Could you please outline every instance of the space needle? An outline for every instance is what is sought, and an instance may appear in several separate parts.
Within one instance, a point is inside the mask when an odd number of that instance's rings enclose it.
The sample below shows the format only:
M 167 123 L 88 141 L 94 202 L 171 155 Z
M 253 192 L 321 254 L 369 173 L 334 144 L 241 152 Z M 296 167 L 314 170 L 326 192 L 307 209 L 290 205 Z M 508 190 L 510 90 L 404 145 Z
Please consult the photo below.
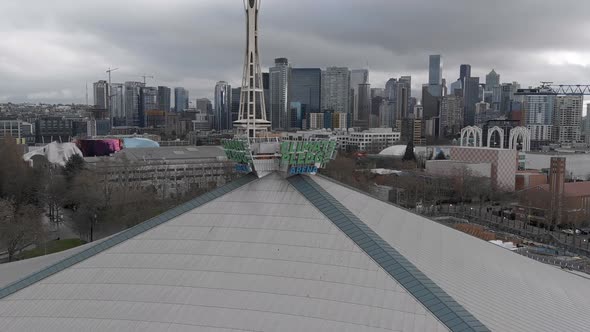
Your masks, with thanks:
M 236 171 L 242 173 L 254 173 L 260 178 L 277 171 L 286 176 L 290 176 L 302 174 L 314 174 L 335 156 L 336 139 L 313 139 L 293 141 L 281 139 L 281 133 L 274 133 L 270 131 L 271 124 L 266 117 L 266 113 L 262 75 L 258 45 L 258 19 L 261 0 L 244 0 L 244 5 L 246 16 L 246 44 L 238 120 L 233 123 L 237 133 L 233 139 L 221 140 L 227 158 L 236 162 Z
M 267 132 L 271 124 L 266 118 L 262 73 L 260 65 L 258 43 L 258 18 L 261 0 L 244 0 L 244 5 L 246 13 L 246 20 L 247 34 L 242 83 L 238 120 L 234 122 L 234 126 L 242 133 L 251 138 L 262 136 Z

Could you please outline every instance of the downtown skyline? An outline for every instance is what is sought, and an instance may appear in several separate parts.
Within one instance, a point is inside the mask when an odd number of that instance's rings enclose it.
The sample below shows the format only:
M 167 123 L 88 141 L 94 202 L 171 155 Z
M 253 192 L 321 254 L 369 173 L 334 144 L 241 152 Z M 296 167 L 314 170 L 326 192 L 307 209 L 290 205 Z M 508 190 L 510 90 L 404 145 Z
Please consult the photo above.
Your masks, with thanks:
M 261 20 L 261 63 L 264 72 L 273 66 L 274 58 L 287 57 L 294 68 L 344 66 L 354 69 L 370 68 L 372 87 L 383 86 L 390 77 L 412 75 L 412 95 L 420 95 L 421 84 L 428 82 L 428 54 L 442 54 L 444 61 L 442 77 L 451 83 L 458 78 L 460 63 L 472 64 L 472 76 L 484 77 L 492 68 L 502 75 L 502 82 L 518 81 L 523 87 L 536 86 L 543 80 L 566 84 L 586 84 L 590 75 L 588 51 L 585 46 L 583 7 L 590 5 L 576 3 L 578 10 L 558 15 L 562 9 L 547 2 L 539 3 L 532 8 L 525 3 L 507 3 L 502 6 L 471 5 L 465 1 L 419 1 L 410 5 L 379 1 L 362 4 L 343 0 L 336 7 L 327 2 L 300 1 L 295 4 L 284 1 L 267 1 Z M 0 102 L 85 102 L 85 84 L 106 78 L 105 70 L 110 66 L 122 68 L 113 74 L 113 82 L 140 81 L 143 74 L 156 76 L 146 84 L 187 87 L 191 96 L 213 98 L 213 88 L 217 81 L 224 80 L 233 86 L 240 86 L 244 32 L 239 7 L 232 3 L 176 1 L 162 8 L 157 1 L 136 2 L 112 12 L 91 3 L 81 3 L 73 7 L 66 1 L 56 1 L 49 4 L 41 3 L 26 9 L 9 3 L 0 5 L 8 20 L 1 23 L 5 39 L 0 48 L 2 56 L 0 75 L 5 78 L 0 87 Z M 523 19 L 517 14 L 523 11 L 534 12 L 529 23 L 536 24 L 553 15 L 569 22 L 565 25 L 542 34 L 528 34 Z M 484 13 L 497 19 L 485 25 L 475 24 L 473 15 Z M 428 30 L 417 20 L 410 21 L 403 16 L 426 10 L 423 16 Z M 156 17 L 162 18 L 161 24 L 155 25 L 149 22 Z M 465 23 L 455 23 L 464 15 Z M 440 17 L 435 17 L 428 12 L 438 12 Z M 290 22 L 293 15 L 302 19 Z M 359 24 L 369 17 L 371 22 Z M 442 25 L 445 29 L 432 29 Z

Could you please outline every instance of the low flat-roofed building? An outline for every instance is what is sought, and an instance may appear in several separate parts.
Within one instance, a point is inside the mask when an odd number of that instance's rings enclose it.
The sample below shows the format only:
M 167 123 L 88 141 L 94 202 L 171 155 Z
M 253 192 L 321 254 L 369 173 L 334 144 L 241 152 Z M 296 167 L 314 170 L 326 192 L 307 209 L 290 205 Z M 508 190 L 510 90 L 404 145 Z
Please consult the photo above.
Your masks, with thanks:
M 168 147 L 142 148 L 124 149 L 110 157 L 95 157 L 85 158 L 90 168 L 102 172 L 108 172 L 109 180 L 115 183 L 137 187 L 144 187 L 154 186 L 158 193 L 164 197 L 185 193 L 196 188 L 208 188 L 222 185 L 236 176 L 234 162 L 227 159 L 223 150 L 220 146 L 172 146 Z
M 433 175 L 450 177 L 462 175 L 468 175 L 476 177 L 480 177 L 491 178 L 491 163 L 480 163 L 464 161 L 450 160 L 426 160 L 426 172 Z
M 491 163 L 491 182 L 494 189 L 497 190 L 509 191 L 511 192 L 515 190 L 515 179 L 518 159 L 518 154 L 517 150 L 500 149 L 481 147 L 451 147 L 450 156 L 452 160 L 456 160 L 479 163 Z

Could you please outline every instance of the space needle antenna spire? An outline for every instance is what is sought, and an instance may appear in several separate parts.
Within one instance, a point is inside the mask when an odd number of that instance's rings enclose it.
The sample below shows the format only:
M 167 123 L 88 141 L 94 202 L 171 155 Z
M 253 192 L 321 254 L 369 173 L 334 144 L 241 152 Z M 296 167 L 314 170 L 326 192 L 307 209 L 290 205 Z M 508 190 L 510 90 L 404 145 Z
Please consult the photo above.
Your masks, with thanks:
M 246 21 L 247 35 L 242 84 L 238 120 L 233 123 L 240 133 L 247 135 L 248 138 L 255 138 L 262 135 L 270 129 L 270 123 L 266 117 L 266 113 L 262 75 L 258 45 L 258 18 L 261 0 L 244 0 L 244 6 L 246 14 Z

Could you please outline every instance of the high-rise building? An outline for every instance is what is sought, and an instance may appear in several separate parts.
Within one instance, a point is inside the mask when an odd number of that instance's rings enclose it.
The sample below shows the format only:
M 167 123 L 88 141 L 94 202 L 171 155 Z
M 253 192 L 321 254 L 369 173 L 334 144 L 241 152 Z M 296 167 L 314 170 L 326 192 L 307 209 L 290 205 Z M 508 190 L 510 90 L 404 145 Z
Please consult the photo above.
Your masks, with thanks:
M 108 109 L 109 101 L 108 103 L 109 93 L 109 89 L 107 81 L 101 80 L 100 81 L 93 83 L 94 100 L 94 104 L 95 108 L 102 109 Z
M 514 87 L 512 83 L 503 83 L 500 87 L 500 89 L 499 110 L 504 114 L 508 114 L 511 110 L 511 103 L 513 99 L 514 95 Z
M 303 104 L 300 102 L 291 102 L 290 106 L 289 117 L 289 129 L 305 129 L 306 110 L 307 104 Z M 318 113 L 317 111 L 313 113 Z
M 120 83 L 112 83 L 110 87 L 111 101 L 110 113 L 112 118 L 112 126 L 126 126 L 126 116 L 125 107 L 126 103 L 125 98 L 125 85 Z
M 205 98 L 201 98 L 196 100 L 196 107 L 197 113 L 201 115 L 200 120 L 207 120 L 207 124 L 204 128 L 212 129 L 214 124 L 214 119 L 212 102 L 209 99 Z
M 384 98 L 385 96 L 384 97 L 385 92 L 383 88 L 371 88 L 371 98 L 380 97 Z
M 441 55 L 430 55 L 429 60 L 429 93 L 436 97 L 442 97 L 442 80 L 443 64 Z
M 411 76 L 402 76 L 398 81 L 397 85 L 396 100 L 396 122 L 402 119 L 407 118 L 410 113 L 411 84 Z
M 350 71 L 345 67 L 329 67 L 324 71 L 322 71 L 321 84 L 321 98 L 322 102 L 321 105 L 322 110 L 332 110 L 336 112 L 351 113 L 349 107 L 350 103 L 349 96 L 351 88 L 350 87 Z
M 228 130 L 232 128 L 232 115 L 231 117 L 232 93 L 231 87 L 226 81 L 221 81 L 216 84 L 214 94 L 214 124 L 213 128 L 219 131 L 224 130 Z
M 429 58 L 429 85 L 441 85 L 442 81 L 442 73 L 443 67 L 442 56 L 440 55 L 430 55 Z
M 164 111 L 166 112 L 170 112 L 171 108 L 171 90 L 169 87 L 163 86 L 158 86 L 158 102 L 157 100 L 158 106 L 158 110 Z
M 458 79 L 450 85 L 449 93 L 448 94 L 458 95 L 463 96 L 463 85 L 462 80 Z
M 159 110 L 158 99 L 158 88 L 154 87 L 142 87 L 140 90 L 140 101 L 138 117 L 138 122 L 140 127 L 146 127 L 148 122 L 147 121 L 147 116 L 149 111 L 154 111 Z
M 264 108 L 266 116 L 266 120 L 271 118 L 270 109 L 270 78 L 269 73 L 262 73 L 263 94 L 265 102 L 264 104 Z
M 125 83 L 124 93 L 125 101 L 125 126 L 140 126 L 140 106 L 141 102 L 140 100 L 141 88 L 145 86 L 145 83 L 129 81 Z
M 579 95 L 568 95 L 564 96 L 556 96 L 556 104 L 555 108 L 553 129 L 554 133 L 553 138 L 562 143 L 577 142 L 581 142 L 581 125 L 583 106 L 583 96 Z
M 397 85 L 397 79 L 393 78 L 390 78 L 387 82 L 385 86 L 384 97 L 388 100 L 393 101 L 396 99 Z
M 588 143 L 590 142 L 590 104 L 587 104 L 586 107 L 586 112 L 585 121 L 583 122 L 582 131 L 585 136 L 585 142 Z
M 293 68 L 291 72 L 290 91 L 291 95 L 290 99 L 292 103 L 297 102 L 301 103 L 308 112 L 317 113 L 321 111 L 321 69 L 317 68 Z
M 541 94 L 534 93 L 529 95 L 524 95 L 524 125 L 551 125 L 553 124 L 555 109 L 555 95 Z M 505 99 L 510 87 L 508 84 L 503 84 L 502 87 L 503 95 L 503 99 Z
M 471 77 L 471 66 L 468 64 L 461 64 L 460 67 L 460 81 L 463 82 L 465 77 Z
M 422 98 L 423 118 L 426 120 L 439 116 L 441 99 L 442 99 L 442 96 L 437 94 L 432 94 L 433 90 L 432 89 L 433 85 L 427 84 L 429 85 L 424 84 L 422 91 Z M 435 90 L 434 93 L 440 92 Z M 440 87 L 440 85 L 437 86 Z
M 367 83 L 363 84 L 358 84 L 358 97 L 357 99 L 358 103 L 357 108 L 358 112 L 357 116 L 359 117 L 354 121 L 354 127 L 358 127 L 362 129 L 368 129 L 371 115 L 372 102 L 371 99 L 371 89 L 370 84 Z
M 182 112 L 186 109 L 189 108 L 189 95 L 188 90 L 182 87 L 177 87 L 174 89 L 175 107 L 175 111 L 178 112 Z
M 440 134 L 444 136 L 452 136 L 460 132 L 463 127 L 463 111 L 464 113 L 463 97 L 460 95 L 450 94 L 442 98 L 441 102 L 440 121 Z
M 233 122 L 237 121 L 239 115 L 239 111 L 241 94 L 241 88 L 233 88 L 232 91 L 231 95 L 232 99 L 231 104 L 231 120 L 232 126 L 229 127 L 233 129 Z
M 496 73 L 494 69 L 492 69 L 490 73 L 486 75 L 486 83 L 485 90 L 489 92 L 492 92 L 494 88 L 500 86 L 500 75 Z
M 209 99 L 205 98 L 201 98 L 196 100 L 196 106 L 198 113 L 210 114 L 208 115 L 213 114 L 213 110 L 211 101 Z
M 359 102 L 358 104 L 359 95 L 358 97 L 359 89 L 359 84 L 369 84 L 369 73 L 368 69 L 355 69 L 351 70 L 350 77 L 350 89 L 353 91 L 350 97 L 351 103 L 351 108 L 353 116 L 353 120 L 358 120 L 358 108 Z
M 288 115 L 290 108 L 290 89 L 289 84 L 291 73 L 291 68 L 287 58 L 277 58 L 275 61 L 275 66 L 269 69 L 270 86 L 271 125 L 273 130 L 285 130 L 289 129 L 289 120 Z
M 475 124 L 475 105 L 480 101 L 479 94 L 479 77 L 464 77 L 464 125 L 471 125 L 471 126 Z

